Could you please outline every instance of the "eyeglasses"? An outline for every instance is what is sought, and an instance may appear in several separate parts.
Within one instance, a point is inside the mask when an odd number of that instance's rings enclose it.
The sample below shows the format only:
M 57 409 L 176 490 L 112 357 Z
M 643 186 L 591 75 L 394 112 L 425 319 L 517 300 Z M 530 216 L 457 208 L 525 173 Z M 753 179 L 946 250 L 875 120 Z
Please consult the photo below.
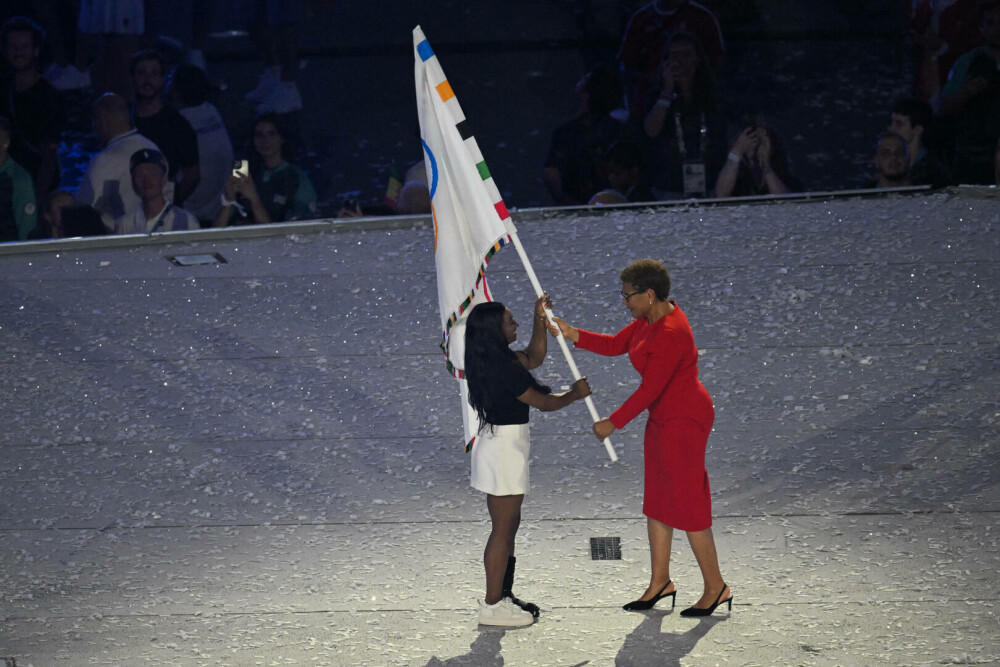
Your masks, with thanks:
M 638 290 L 634 292 L 626 294 L 623 290 L 619 290 L 619 293 L 623 299 L 626 303 L 632 296 L 642 293 L 647 290 Z

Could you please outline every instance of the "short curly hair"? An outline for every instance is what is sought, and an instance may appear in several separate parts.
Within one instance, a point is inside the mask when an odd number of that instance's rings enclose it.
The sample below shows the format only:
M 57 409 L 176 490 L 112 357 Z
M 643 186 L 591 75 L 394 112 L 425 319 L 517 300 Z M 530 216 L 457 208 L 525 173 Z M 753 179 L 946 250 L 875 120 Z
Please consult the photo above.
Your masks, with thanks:
M 620 281 L 634 286 L 638 290 L 643 291 L 653 289 L 657 299 L 663 301 L 668 299 L 671 285 L 669 273 L 665 266 L 659 262 L 651 259 L 640 259 L 629 264 L 620 274 Z

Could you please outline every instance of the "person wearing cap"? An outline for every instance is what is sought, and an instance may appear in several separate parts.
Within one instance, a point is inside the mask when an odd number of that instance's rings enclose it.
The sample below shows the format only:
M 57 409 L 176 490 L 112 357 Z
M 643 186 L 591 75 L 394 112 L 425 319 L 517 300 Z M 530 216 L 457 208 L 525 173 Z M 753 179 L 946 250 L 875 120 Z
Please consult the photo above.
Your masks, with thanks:
M 193 215 L 168 201 L 164 193 L 168 180 L 168 164 L 163 154 L 157 150 L 147 148 L 136 151 L 132 156 L 129 163 L 133 191 L 139 197 L 141 204 L 117 220 L 115 224 L 115 234 L 141 234 L 168 231 L 177 231 L 199 229 L 200 225 Z

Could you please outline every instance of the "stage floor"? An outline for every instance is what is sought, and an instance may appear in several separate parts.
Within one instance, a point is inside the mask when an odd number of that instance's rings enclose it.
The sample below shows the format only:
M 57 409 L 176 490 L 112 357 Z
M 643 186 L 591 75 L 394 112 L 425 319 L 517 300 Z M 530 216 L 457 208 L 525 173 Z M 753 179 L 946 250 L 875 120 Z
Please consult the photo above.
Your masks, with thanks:
M 367 221 L 4 247 L 0 253 L 0 382 L 4 389 L 0 434 L 0 663 L 11 665 L 694 665 L 993 664 L 1000 661 L 998 512 L 1000 508 L 1000 193 L 969 188 L 949 192 L 721 206 L 523 212 L 515 216 L 522 240 L 559 315 L 584 328 L 611 332 L 627 324 L 616 275 L 626 263 L 646 255 L 666 262 L 701 351 L 700 371 L 718 412 L 707 455 L 721 565 L 736 597 L 732 612 L 699 621 L 664 608 L 641 615 L 620 610 L 646 588 L 649 565 L 641 503 L 643 419 L 614 435 L 620 462 L 611 464 L 583 406 L 532 416 L 532 489 L 524 504 L 515 592 L 544 609 L 535 626 L 512 630 L 478 628 L 475 609 L 483 593 L 482 550 L 489 529 L 483 496 L 469 488 L 457 392 L 440 355 L 432 231 L 426 221 Z M 576 353 L 602 415 L 611 412 L 636 388 L 638 379 L 627 360 Z M 496 254 L 488 274 L 492 291 L 527 325 L 533 294 L 513 248 Z M 685 539 L 678 534 L 672 568 L 680 609 L 699 598 L 701 579 Z M 567 365 L 553 342 L 538 378 L 558 388 L 569 383 Z M 593 537 L 620 537 L 621 560 L 592 560 Z M 168 257 L 214 254 L 226 262 L 179 267 Z

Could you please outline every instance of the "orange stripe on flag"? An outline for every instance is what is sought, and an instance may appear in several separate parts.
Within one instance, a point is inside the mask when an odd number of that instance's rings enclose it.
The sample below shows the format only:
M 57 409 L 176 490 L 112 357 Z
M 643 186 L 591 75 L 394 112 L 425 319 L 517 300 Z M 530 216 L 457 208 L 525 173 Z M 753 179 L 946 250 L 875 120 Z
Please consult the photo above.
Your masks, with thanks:
M 432 212 L 432 218 L 434 230 L 434 249 L 435 253 L 437 252 L 438 238 L 438 231 L 439 229 L 434 206 L 431 204 Z
M 442 101 L 445 102 L 454 97 L 454 93 L 448 81 L 446 80 L 440 84 L 435 87 Z

